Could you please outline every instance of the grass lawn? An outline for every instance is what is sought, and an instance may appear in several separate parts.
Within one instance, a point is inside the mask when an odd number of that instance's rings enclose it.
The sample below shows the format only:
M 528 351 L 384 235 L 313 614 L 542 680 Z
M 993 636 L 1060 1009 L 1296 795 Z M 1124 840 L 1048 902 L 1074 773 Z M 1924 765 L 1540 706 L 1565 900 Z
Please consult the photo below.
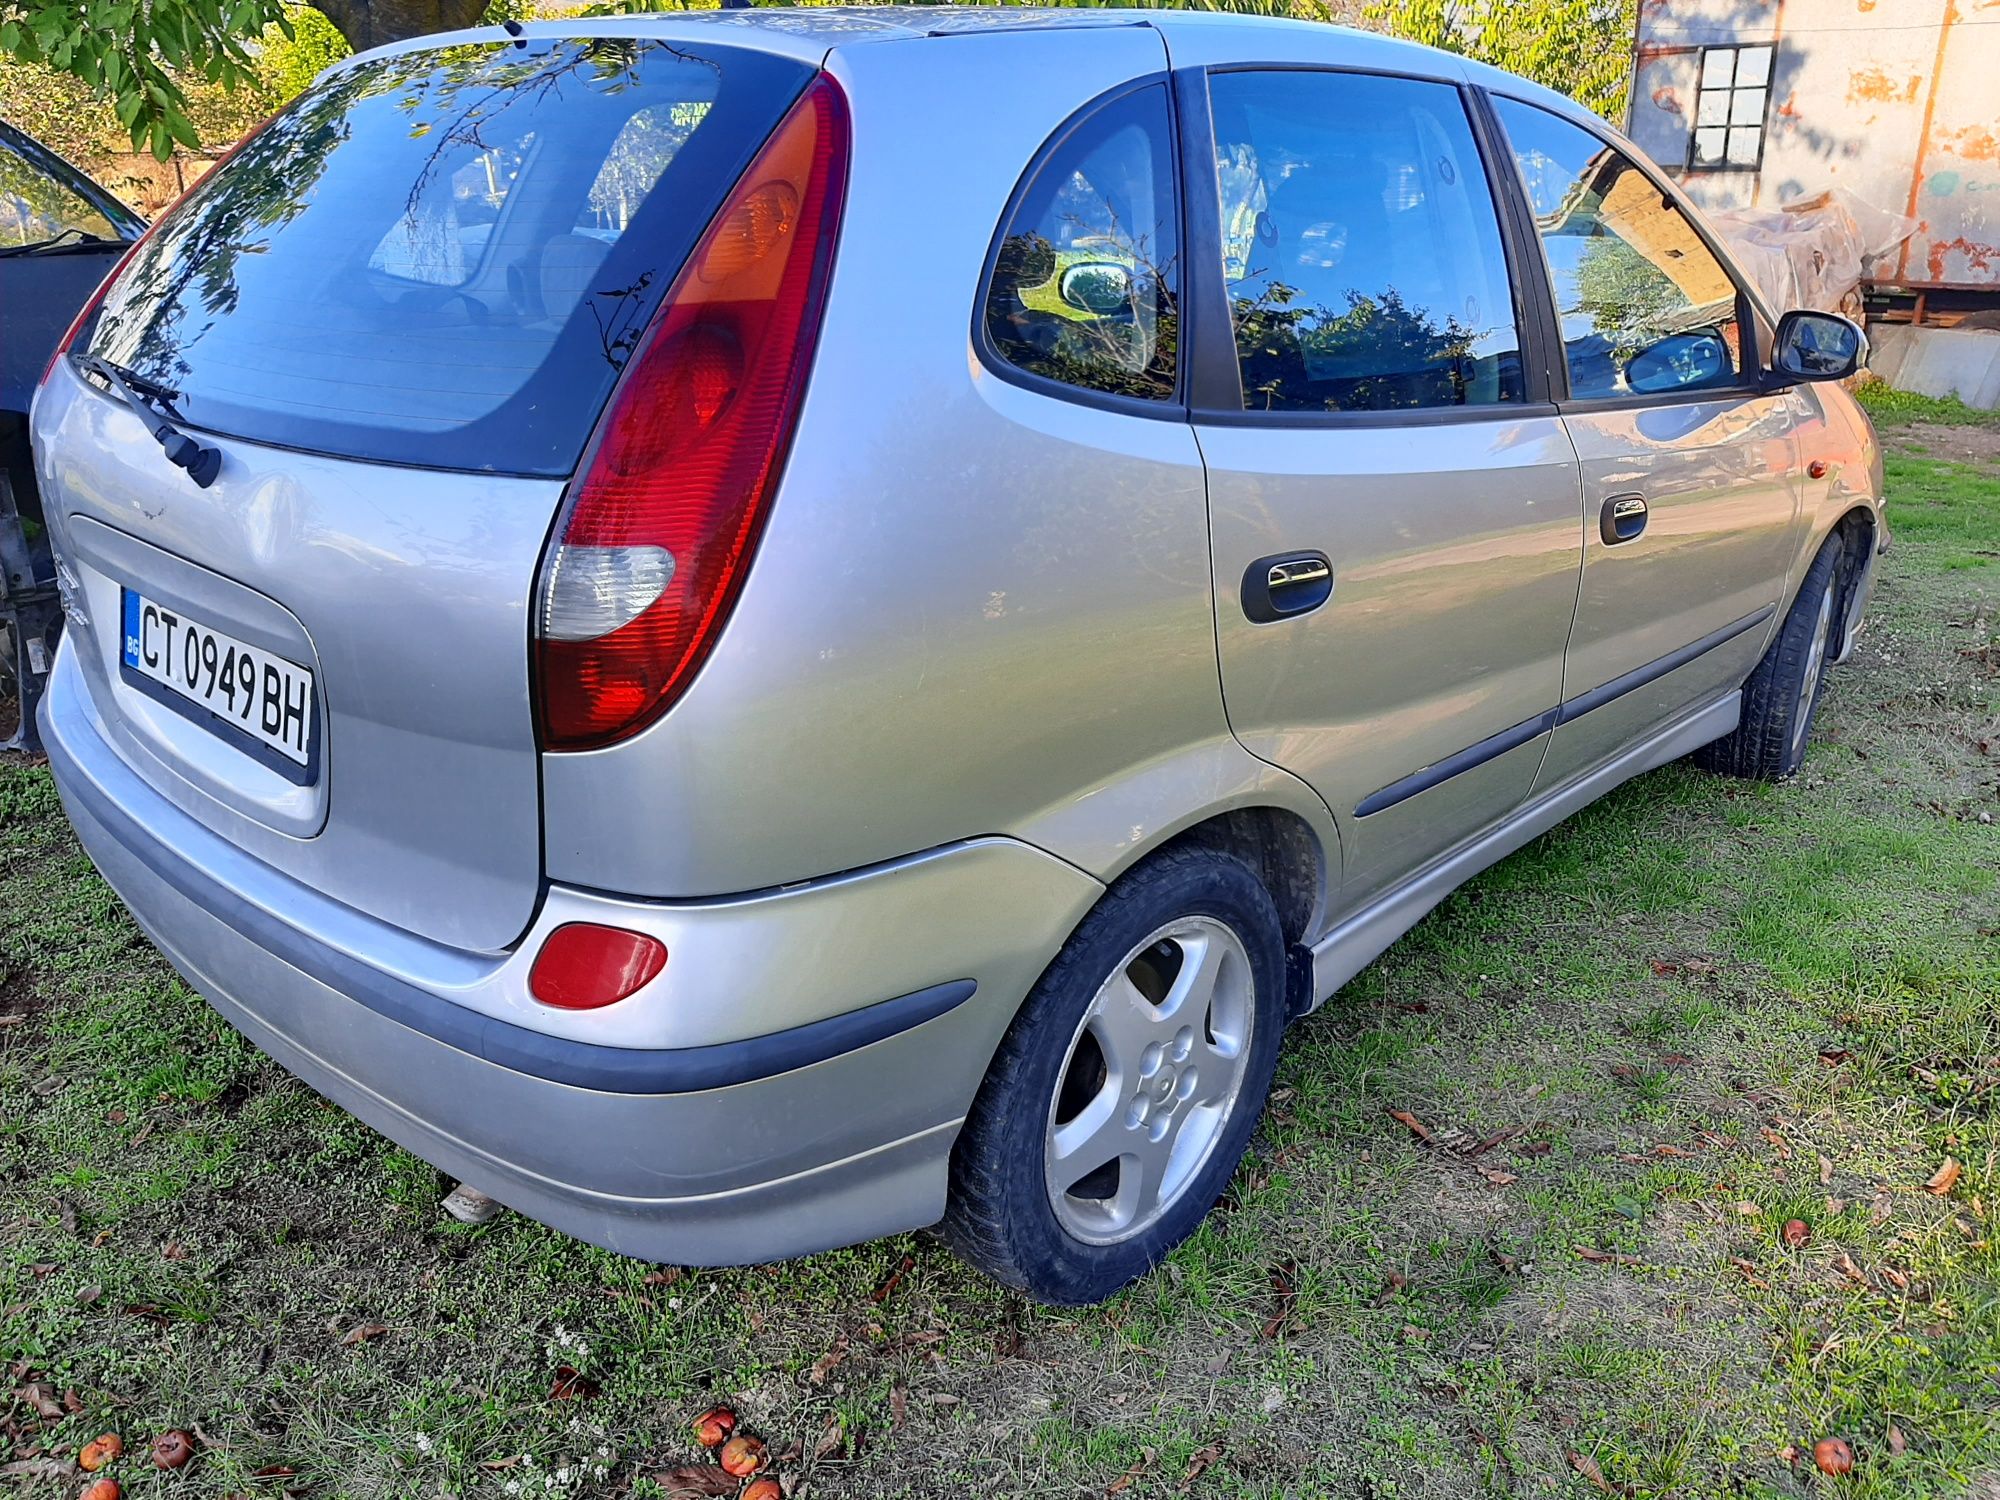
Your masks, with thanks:
M 2000 430 L 1903 410 L 1890 430 L 1893 550 L 1857 660 L 1834 674 L 1806 773 L 1785 787 L 1743 786 L 1673 766 L 1635 782 L 1464 889 L 1292 1036 L 1271 1116 L 1224 1209 L 1154 1277 L 1099 1310 L 1051 1313 L 991 1288 L 922 1236 L 750 1271 L 674 1273 L 611 1257 L 513 1216 L 470 1230 L 440 1216 L 438 1174 L 318 1099 L 236 1038 L 155 956 L 73 845 L 44 768 L 0 763 L 0 1347 L 11 1367 L 5 1428 L 20 1493 L 75 1494 L 82 1476 L 46 1463 L 109 1428 L 138 1451 L 163 1427 L 195 1432 L 200 1454 L 176 1475 L 129 1457 L 114 1469 L 133 1496 L 663 1495 L 655 1475 L 690 1458 L 687 1421 L 714 1399 L 733 1401 L 810 1495 L 1579 1496 L 2000 1495 L 2000 861 L 2000 567 Z M 1853 1446 L 1851 1477 L 1820 1477 L 1810 1449 L 1831 1435 Z M 1963 1169 L 1948 1193 L 1925 1190 L 1948 1157 Z M 1436 1134 L 1429 1146 L 1389 1112 L 1405 1111 Z

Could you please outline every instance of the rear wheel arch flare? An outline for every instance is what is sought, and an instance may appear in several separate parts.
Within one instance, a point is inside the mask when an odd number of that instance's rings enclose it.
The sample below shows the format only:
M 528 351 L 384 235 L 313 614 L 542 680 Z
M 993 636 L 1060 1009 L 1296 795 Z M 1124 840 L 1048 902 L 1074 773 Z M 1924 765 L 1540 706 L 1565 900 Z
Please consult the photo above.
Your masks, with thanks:
M 1313 934 L 1324 906 L 1328 883 L 1328 857 L 1317 833 L 1303 817 L 1283 807 L 1256 804 L 1218 813 L 1180 832 L 1162 846 L 1162 850 L 1190 846 L 1212 848 L 1239 856 L 1258 874 L 1273 899 L 1287 943 L 1299 944 Z

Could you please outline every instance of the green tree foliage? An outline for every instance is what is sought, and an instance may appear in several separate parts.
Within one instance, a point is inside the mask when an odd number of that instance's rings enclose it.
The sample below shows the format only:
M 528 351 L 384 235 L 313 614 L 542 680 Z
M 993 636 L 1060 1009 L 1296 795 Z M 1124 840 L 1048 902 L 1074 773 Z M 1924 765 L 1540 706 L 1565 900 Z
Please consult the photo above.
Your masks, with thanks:
M 302 92 L 326 68 L 353 50 L 344 35 L 322 12 L 305 5 L 288 5 L 289 32 L 272 26 L 263 37 L 260 78 L 277 102 L 286 101 Z
M 177 143 L 195 149 L 201 135 L 191 115 L 187 80 L 198 80 L 232 91 L 255 76 L 249 43 L 269 27 L 288 28 L 283 0 L 0 0 L 0 53 L 28 66 L 40 65 L 75 78 L 96 96 L 109 100 L 121 126 L 129 132 L 135 149 L 149 149 L 164 161 Z
M 1362 14 L 1367 23 L 1400 36 L 1459 53 L 1533 79 L 1612 119 L 1622 115 L 1628 92 L 1635 22 L 1633 0 L 1366 0 Z
M 303 43 L 299 36 L 301 8 L 281 0 L 0 0 L 0 59 L 77 80 L 93 98 L 106 101 L 137 150 L 149 149 L 164 162 L 177 145 L 196 150 L 203 142 L 193 96 L 203 83 L 230 93 L 265 88 L 258 55 L 268 41 L 277 54 L 280 98 L 288 96 L 342 52 L 476 23 L 488 0 L 315 0 Z

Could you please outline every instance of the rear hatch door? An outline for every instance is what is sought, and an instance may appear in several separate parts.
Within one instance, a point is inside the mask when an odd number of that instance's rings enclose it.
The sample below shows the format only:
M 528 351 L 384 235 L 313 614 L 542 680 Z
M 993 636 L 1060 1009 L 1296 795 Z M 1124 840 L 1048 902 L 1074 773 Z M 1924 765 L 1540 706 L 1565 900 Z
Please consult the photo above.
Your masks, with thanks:
M 260 131 L 147 238 L 79 335 L 72 352 L 110 361 L 224 455 L 220 476 L 206 489 L 166 462 L 147 417 L 72 358 L 59 362 L 34 411 L 42 477 L 85 623 L 71 637 L 96 717 L 119 754 L 168 799 L 259 858 L 347 904 L 445 944 L 492 951 L 513 942 L 532 919 L 541 879 L 538 773 L 529 661 L 534 576 L 565 486 L 631 349 L 717 204 L 815 70 L 804 59 L 730 45 L 611 36 L 519 38 L 417 48 L 359 64 L 320 83 Z

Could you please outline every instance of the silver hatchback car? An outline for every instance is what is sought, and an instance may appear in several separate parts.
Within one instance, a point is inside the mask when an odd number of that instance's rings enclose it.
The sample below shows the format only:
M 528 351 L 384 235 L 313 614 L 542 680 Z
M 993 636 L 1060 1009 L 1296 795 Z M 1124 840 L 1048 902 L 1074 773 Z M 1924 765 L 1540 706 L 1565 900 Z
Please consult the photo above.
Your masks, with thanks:
M 70 621 L 41 722 L 66 807 L 96 864 L 186 979 L 282 1064 L 403 1145 L 521 1211 L 617 1252 L 684 1263 L 773 1259 L 930 1224 L 997 1279 L 1058 1303 L 1096 1300 L 1157 1263 L 1216 1202 L 1257 1124 L 1287 1023 L 1321 1003 L 1457 884 L 1627 778 L 1679 756 L 1758 778 L 1798 769 L 1825 669 L 1850 650 L 1886 533 L 1869 424 L 1839 385 L 1866 351 L 1847 321 L 1765 308 L 1674 184 L 1592 115 L 1534 85 L 1438 52 L 1326 26 L 1194 14 L 901 8 L 730 11 L 509 26 L 420 41 L 341 63 L 163 217 L 88 307 L 42 380 L 32 426 Z

